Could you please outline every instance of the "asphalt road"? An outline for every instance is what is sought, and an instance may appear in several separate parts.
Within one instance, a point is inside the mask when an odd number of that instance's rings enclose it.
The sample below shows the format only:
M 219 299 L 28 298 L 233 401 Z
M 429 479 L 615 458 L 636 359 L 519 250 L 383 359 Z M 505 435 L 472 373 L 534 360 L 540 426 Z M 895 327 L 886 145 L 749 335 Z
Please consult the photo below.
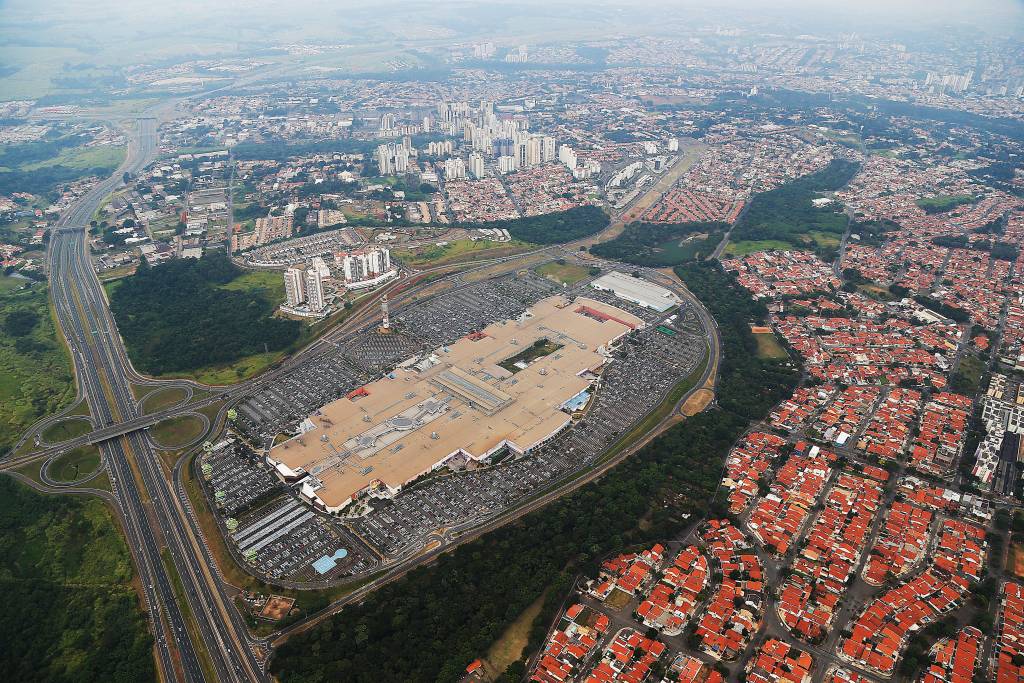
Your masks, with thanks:
M 210 679 L 229 681 L 265 680 L 261 667 L 253 655 L 247 631 L 218 578 L 210 571 L 211 559 L 197 540 L 195 527 L 172 490 L 147 434 L 138 430 L 98 443 L 104 461 L 109 469 L 114 498 L 123 515 L 128 543 L 134 556 L 157 647 L 159 669 L 165 680 L 203 681 Z M 80 391 L 88 403 L 94 423 L 103 428 L 137 418 L 137 403 L 131 390 L 130 380 L 141 378 L 132 370 L 89 258 L 85 226 L 102 201 L 121 184 L 122 173 L 139 171 L 156 152 L 155 121 L 141 118 L 124 166 L 76 202 L 61 218 L 51 236 L 48 253 L 52 295 L 58 321 L 70 347 Z M 166 546 L 176 578 L 170 575 L 161 552 Z M 204 650 L 210 665 L 204 667 Z

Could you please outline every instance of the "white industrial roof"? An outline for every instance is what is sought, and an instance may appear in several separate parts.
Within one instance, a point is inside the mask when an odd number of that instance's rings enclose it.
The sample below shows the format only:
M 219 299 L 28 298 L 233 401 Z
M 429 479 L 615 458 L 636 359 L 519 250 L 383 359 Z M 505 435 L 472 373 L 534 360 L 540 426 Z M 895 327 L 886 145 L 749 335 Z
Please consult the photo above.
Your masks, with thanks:
M 595 280 L 590 285 L 596 289 L 611 291 L 618 297 L 657 311 L 663 312 L 681 303 L 680 299 L 669 290 L 641 279 L 617 271 L 613 271 Z

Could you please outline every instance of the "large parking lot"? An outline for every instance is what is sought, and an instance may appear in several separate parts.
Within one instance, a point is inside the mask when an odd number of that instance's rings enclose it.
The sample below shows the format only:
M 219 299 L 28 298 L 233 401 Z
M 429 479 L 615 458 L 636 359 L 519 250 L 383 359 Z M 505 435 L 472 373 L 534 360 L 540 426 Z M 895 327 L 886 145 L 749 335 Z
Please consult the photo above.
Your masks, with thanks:
M 326 518 L 295 497 L 286 494 L 277 497 L 259 509 L 239 520 L 239 524 L 230 537 L 240 555 L 258 574 L 273 579 L 285 578 L 298 581 L 320 580 L 364 573 L 377 565 L 374 555 L 353 535 L 333 521 Z M 324 556 L 340 558 L 332 568 L 322 574 L 313 568 L 312 564 Z
M 237 426 L 255 442 L 268 445 L 275 435 L 288 430 L 323 405 L 344 395 L 371 379 L 365 372 L 357 368 L 337 348 L 312 358 L 273 382 L 239 404 Z
M 706 352 L 703 334 L 695 335 L 672 326 L 674 336 L 650 326 L 626 338 L 615 360 L 608 365 L 601 379 L 599 388 L 583 420 L 527 456 L 489 468 L 434 477 L 381 504 L 374 501 L 375 511 L 349 523 L 361 536 L 387 556 L 395 557 L 420 548 L 429 533 L 445 528 L 474 525 L 529 495 L 590 464 L 619 437 L 626 433 L 660 403 L 673 387 L 697 366 Z
M 479 330 L 496 321 L 515 318 L 522 314 L 528 306 L 558 290 L 555 284 L 530 272 L 471 284 L 402 310 L 393 317 L 398 329 L 420 340 L 424 349 L 432 349 Z
M 532 304 L 559 291 L 570 296 L 585 296 L 614 305 L 643 319 L 647 326 L 626 336 L 603 370 L 582 420 L 522 458 L 507 457 L 495 466 L 445 469 L 409 488 L 390 500 L 370 500 L 370 511 L 342 523 L 389 560 L 420 550 L 431 534 L 440 530 L 473 526 L 596 461 L 608 447 L 637 424 L 667 396 L 671 389 L 697 366 L 706 353 L 705 333 L 696 314 L 685 309 L 678 315 L 660 314 L 590 287 L 584 281 L 566 289 L 529 271 L 469 284 L 394 312 L 395 331 L 388 336 L 367 332 L 310 359 L 239 405 L 239 427 L 266 447 L 277 433 L 294 430 L 297 424 L 321 406 L 386 373 L 403 360 L 454 341 L 495 321 L 519 316 Z M 312 514 L 275 540 L 261 547 L 253 562 L 258 571 L 308 576 L 314 572 L 309 565 L 339 541 L 331 533 L 315 530 L 327 522 L 318 514 Z M 304 535 L 301 551 L 292 545 L 295 535 Z M 346 573 L 363 571 L 349 558 Z
M 233 517 L 245 511 L 259 501 L 264 500 L 282 487 L 280 480 L 270 472 L 269 467 L 248 448 L 236 442 L 221 442 L 210 452 L 203 454 L 200 459 L 200 468 L 209 488 L 213 494 L 219 510 L 226 517 Z

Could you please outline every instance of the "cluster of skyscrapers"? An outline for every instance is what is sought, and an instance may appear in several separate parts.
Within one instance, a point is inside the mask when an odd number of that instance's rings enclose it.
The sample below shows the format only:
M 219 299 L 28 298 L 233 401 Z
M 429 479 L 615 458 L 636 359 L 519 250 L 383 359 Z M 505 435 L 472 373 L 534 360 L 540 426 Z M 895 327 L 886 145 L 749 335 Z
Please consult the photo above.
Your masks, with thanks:
M 385 279 L 395 272 L 391 262 L 389 250 L 384 248 L 371 248 L 348 252 L 339 252 L 335 254 L 336 273 L 339 279 L 343 279 L 347 287 L 370 286 L 383 276 Z
M 440 166 L 446 179 L 484 178 L 487 158 L 494 158 L 499 173 L 504 174 L 561 159 L 573 171 L 576 167 L 575 162 L 571 165 L 558 155 L 555 137 L 529 132 L 526 117 L 499 118 L 495 113 L 493 102 L 484 100 L 475 110 L 466 102 L 443 102 L 437 106 L 436 118 L 424 117 L 422 126 L 415 126 L 417 130 L 429 131 L 433 129 L 442 134 L 461 138 L 470 151 L 468 158 L 455 157 L 455 146 L 451 140 L 429 142 L 424 149 L 425 155 L 441 159 Z M 407 136 L 400 141 L 377 146 L 375 159 L 382 175 L 402 174 L 409 171 L 411 160 L 417 158 L 417 151 L 412 145 L 411 138 Z M 382 136 L 398 131 L 394 114 L 386 113 L 381 116 L 380 127 Z
M 315 264 L 306 269 L 296 268 L 288 268 L 284 274 L 284 278 L 286 297 L 286 307 L 294 312 L 299 312 L 303 309 L 314 314 L 321 314 L 326 308 L 323 281 L 326 264 L 322 269 Z

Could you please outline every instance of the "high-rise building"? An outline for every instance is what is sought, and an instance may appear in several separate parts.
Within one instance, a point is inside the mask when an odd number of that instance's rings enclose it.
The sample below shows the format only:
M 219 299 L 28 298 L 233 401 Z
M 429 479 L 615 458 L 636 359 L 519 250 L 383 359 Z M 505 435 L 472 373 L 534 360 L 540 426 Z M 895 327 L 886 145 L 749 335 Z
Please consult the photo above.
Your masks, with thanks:
M 303 271 L 298 268 L 288 268 L 284 273 L 284 279 L 286 295 L 286 302 L 288 306 L 293 307 L 300 305 L 306 300 L 305 285 L 303 277 Z
M 529 167 L 538 165 L 542 162 L 544 146 L 542 137 L 530 137 L 527 142 L 526 147 L 526 154 L 524 166 Z
M 499 172 L 504 175 L 515 171 L 518 167 L 517 162 L 517 158 L 513 156 L 507 155 L 498 157 L 498 164 Z
M 340 252 L 335 255 L 335 260 L 340 272 L 344 277 L 346 283 L 358 282 L 375 278 L 392 270 L 389 249 L 367 249 L 350 252 Z
M 542 141 L 542 162 L 547 163 L 555 160 L 556 148 L 555 138 L 551 136 L 543 136 Z
M 323 311 L 326 306 L 322 279 L 319 270 L 315 268 L 309 268 L 305 273 L 305 282 L 307 306 L 311 311 L 316 312 Z
M 576 169 L 578 161 L 575 151 L 567 145 L 560 145 L 558 156 L 559 161 L 565 165 L 570 171 L 574 171 Z
M 455 157 L 444 160 L 444 174 L 446 180 L 457 179 L 466 179 L 466 167 L 465 162 L 460 158 Z
M 482 155 L 476 152 L 474 152 L 469 155 L 469 174 L 475 179 L 483 179 L 485 171 L 484 160 Z
M 380 118 L 380 131 L 384 132 L 392 130 L 395 126 L 395 118 L 394 114 L 390 113 L 384 113 Z
M 321 278 L 330 278 L 330 271 L 324 259 L 320 256 L 312 258 L 310 267 L 318 272 Z
M 499 157 L 504 156 L 512 156 L 515 151 L 515 143 L 511 137 L 503 137 L 493 141 L 494 155 Z
M 409 167 L 409 151 L 404 147 L 400 147 L 395 151 L 394 158 L 394 172 L 397 173 L 402 174 L 407 172 Z
M 375 155 L 379 170 L 380 175 L 393 175 L 395 172 L 395 165 L 394 160 L 393 145 L 379 145 L 376 149 Z

